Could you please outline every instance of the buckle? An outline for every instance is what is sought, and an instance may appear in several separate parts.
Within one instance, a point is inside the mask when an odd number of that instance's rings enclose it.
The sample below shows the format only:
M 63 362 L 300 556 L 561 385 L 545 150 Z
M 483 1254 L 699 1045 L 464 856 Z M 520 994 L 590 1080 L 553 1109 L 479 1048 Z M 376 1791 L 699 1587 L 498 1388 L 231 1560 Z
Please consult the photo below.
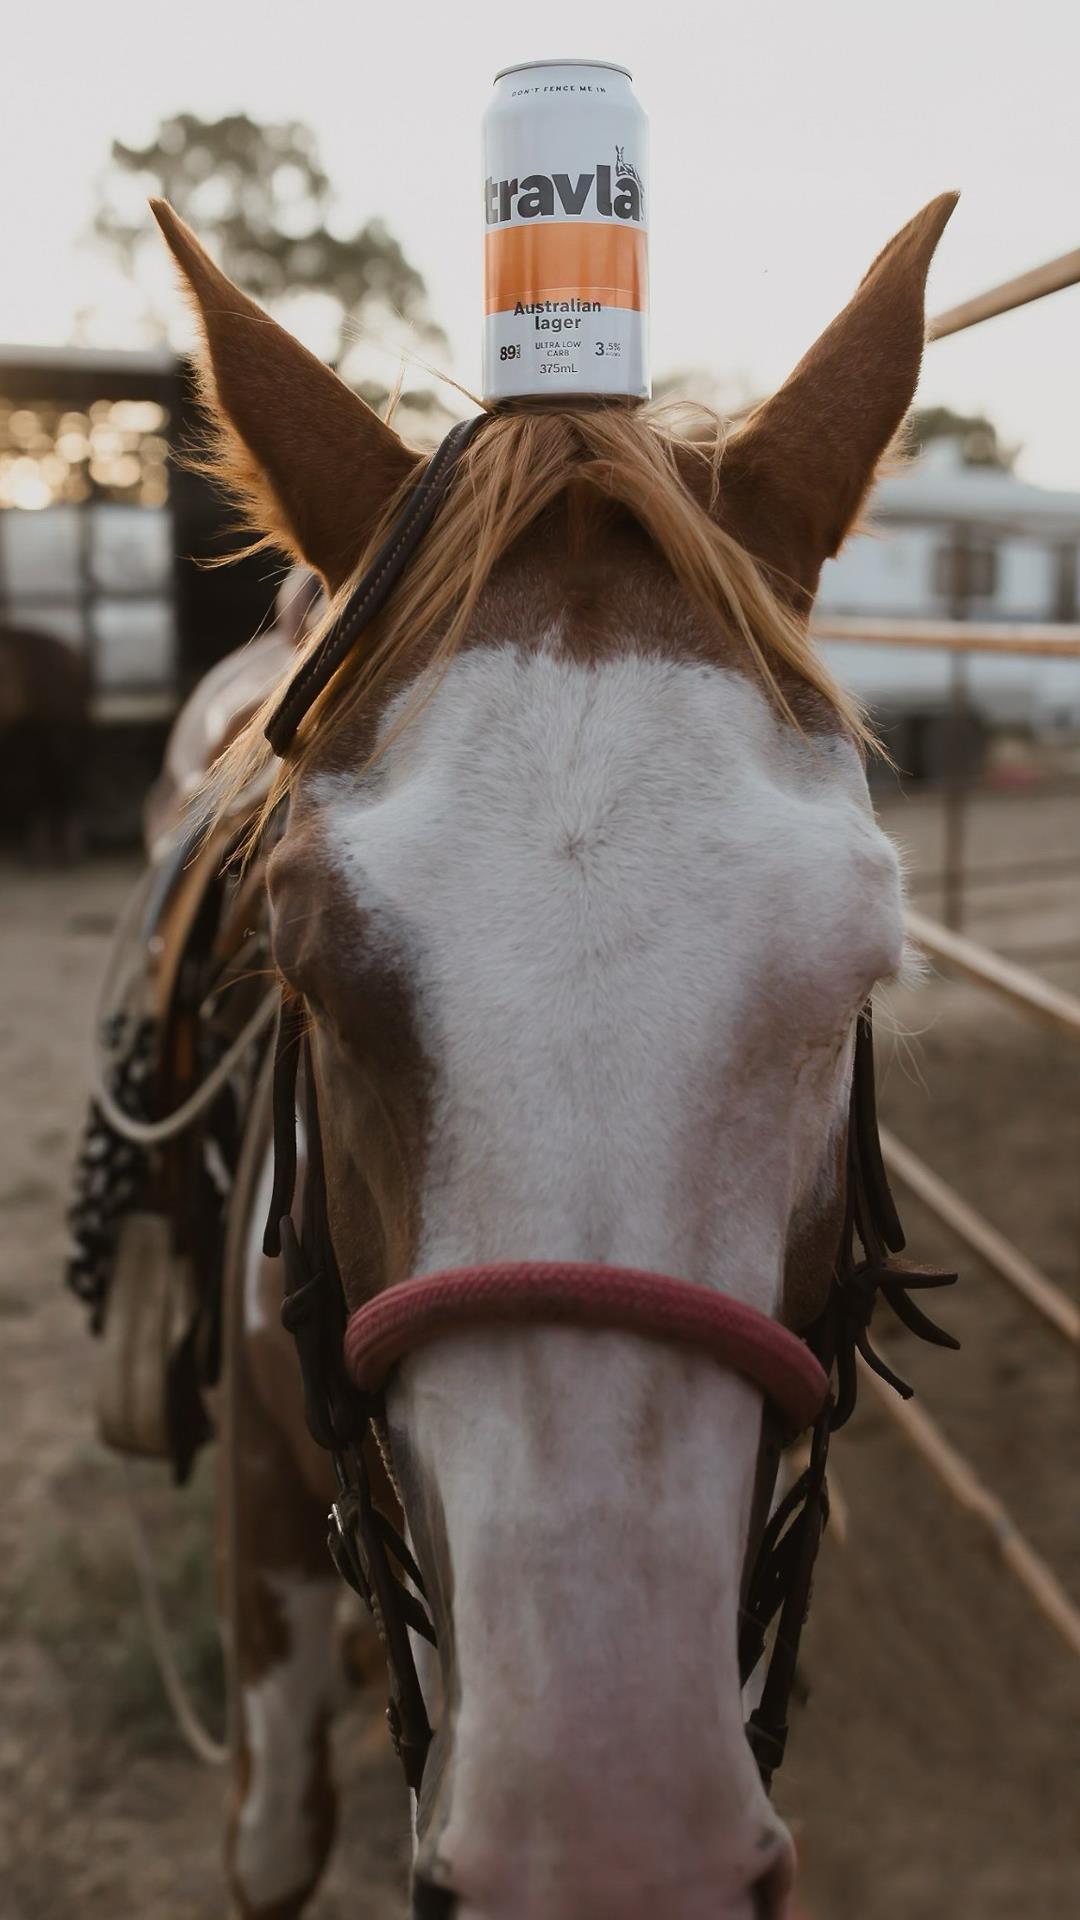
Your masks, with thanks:
M 385 1628 L 375 1594 L 359 1530 L 356 1495 L 352 1489 L 345 1488 L 329 1508 L 327 1545 L 331 1558 L 341 1578 L 361 1599 L 371 1614 L 380 1638 L 385 1643 Z

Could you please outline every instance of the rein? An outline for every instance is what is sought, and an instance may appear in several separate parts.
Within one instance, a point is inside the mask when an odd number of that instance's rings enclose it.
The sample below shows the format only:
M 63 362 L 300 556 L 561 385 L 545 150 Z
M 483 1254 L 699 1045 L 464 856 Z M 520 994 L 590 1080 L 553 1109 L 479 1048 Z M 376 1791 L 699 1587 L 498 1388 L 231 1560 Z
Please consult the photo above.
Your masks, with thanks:
M 266 728 L 265 737 L 279 759 L 288 751 L 300 724 L 351 652 L 358 638 L 379 613 L 434 518 L 460 458 L 487 416 L 483 413 L 455 425 L 443 439 L 338 619 L 292 677 Z
M 882 1362 L 869 1343 L 869 1327 L 879 1292 L 910 1331 L 940 1347 L 959 1345 L 908 1297 L 912 1290 L 950 1285 L 957 1276 L 896 1261 L 905 1243 L 883 1166 L 877 1124 L 870 1007 L 857 1019 L 847 1143 L 845 1216 L 828 1298 L 820 1317 L 800 1335 L 746 1304 L 668 1275 L 582 1263 L 520 1261 L 418 1276 L 382 1292 L 349 1316 L 330 1232 L 317 1094 L 302 1002 L 285 995 L 279 1013 L 274 1072 L 274 1180 L 263 1250 L 284 1260 L 282 1321 L 296 1340 L 310 1434 L 332 1456 L 339 1491 L 330 1513 L 329 1548 L 340 1573 L 369 1606 L 385 1647 L 389 1685 L 388 1724 L 410 1788 L 419 1792 L 432 1735 L 409 1634 L 437 1644 L 420 1570 L 402 1534 L 374 1502 L 365 1451 L 384 1434 L 383 1392 L 396 1364 L 417 1348 L 466 1329 L 526 1323 L 605 1328 L 688 1346 L 749 1380 L 764 1396 L 762 1434 L 740 1608 L 738 1655 L 743 1687 L 763 1661 L 770 1630 L 779 1615 L 760 1698 L 745 1728 L 766 1788 L 784 1756 L 801 1631 L 807 1614 L 816 1555 L 828 1515 L 826 1472 L 830 1436 L 851 1417 L 857 1393 L 857 1354 L 905 1399 L 913 1390 Z M 266 730 L 279 756 L 384 602 L 443 499 L 456 465 L 485 415 L 456 426 L 443 442 L 338 620 L 294 676 Z M 809 1429 L 810 1462 L 774 1510 L 776 1482 L 784 1446 Z M 297 1175 L 296 1109 L 302 1082 L 307 1154 L 299 1234 L 291 1218 Z

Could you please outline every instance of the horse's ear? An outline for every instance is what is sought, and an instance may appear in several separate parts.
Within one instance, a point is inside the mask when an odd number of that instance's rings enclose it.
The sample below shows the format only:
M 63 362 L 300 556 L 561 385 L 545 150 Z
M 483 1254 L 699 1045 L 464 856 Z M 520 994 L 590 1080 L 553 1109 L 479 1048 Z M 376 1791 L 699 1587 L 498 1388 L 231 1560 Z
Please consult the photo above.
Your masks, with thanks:
M 781 589 L 793 582 L 800 600 L 813 595 L 823 561 L 836 554 L 862 506 L 881 459 L 897 433 L 914 397 L 925 339 L 924 289 L 930 261 L 959 196 L 948 192 L 928 204 L 877 256 L 852 299 L 774 396 L 760 406 L 728 443 L 721 472 L 719 512 L 742 543 L 771 569 Z
M 219 270 L 167 201 L 153 200 L 152 210 L 193 296 L 205 339 L 204 398 L 222 433 L 217 466 L 224 484 L 236 497 L 251 526 L 318 570 L 334 589 L 349 577 L 378 514 L 415 462 L 396 435 L 337 376 L 249 299 Z

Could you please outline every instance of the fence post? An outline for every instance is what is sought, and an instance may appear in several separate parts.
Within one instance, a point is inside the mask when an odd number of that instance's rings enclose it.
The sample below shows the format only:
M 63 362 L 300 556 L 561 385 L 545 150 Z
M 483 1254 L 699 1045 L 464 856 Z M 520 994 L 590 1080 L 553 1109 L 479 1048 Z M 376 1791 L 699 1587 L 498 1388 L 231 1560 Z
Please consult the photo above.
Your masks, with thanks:
M 951 931 L 962 932 L 964 919 L 964 869 L 966 840 L 968 776 L 967 761 L 967 722 L 969 715 L 967 655 L 957 650 L 951 655 L 949 716 L 946 731 L 946 756 L 944 798 L 944 920 Z

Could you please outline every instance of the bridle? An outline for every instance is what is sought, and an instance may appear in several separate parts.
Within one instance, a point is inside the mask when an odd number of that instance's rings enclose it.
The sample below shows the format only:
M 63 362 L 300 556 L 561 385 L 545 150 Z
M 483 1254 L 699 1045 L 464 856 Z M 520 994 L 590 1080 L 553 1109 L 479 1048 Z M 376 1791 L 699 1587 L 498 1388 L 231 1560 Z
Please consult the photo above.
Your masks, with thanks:
M 330 1230 L 318 1100 L 303 1002 L 283 993 L 277 1029 L 273 1092 L 274 1180 L 263 1249 L 284 1258 L 283 1323 L 297 1342 L 309 1432 L 332 1456 L 339 1491 L 330 1513 L 329 1547 L 340 1574 L 368 1605 L 385 1646 L 389 1684 L 388 1721 L 408 1784 L 418 1793 L 432 1736 L 409 1633 L 437 1645 L 422 1574 L 406 1541 L 373 1496 L 367 1449 L 384 1445 L 384 1390 L 396 1364 L 417 1348 L 466 1329 L 533 1323 L 612 1329 L 690 1347 L 745 1377 L 763 1393 L 764 1411 L 740 1610 L 738 1649 L 741 1684 L 745 1687 L 764 1657 L 770 1628 L 777 1623 L 759 1700 L 745 1729 L 766 1788 L 783 1758 L 801 1632 L 806 1617 L 816 1556 L 828 1514 L 826 1469 L 830 1437 L 853 1412 L 857 1389 L 857 1354 L 906 1399 L 913 1390 L 887 1367 L 869 1343 L 869 1326 L 879 1292 L 911 1333 L 942 1347 L 959 1345 L 910 1299 L 911 1290 L 949 1285 L 956 1276 L 896 1261 L 906 1244 L 886 1178 L 878 1136 L 870 1007 L 857 1019 L 847 1140 L 845 1218 L 825 1308 L 800 1335 L 746 1304 L 668 1275 L 578 1263 L 516 1262 L 421 1275 L 383 1291 L 349 1316 Z M 450 430 L 338 619 L 296 674 L 268 724 L 267 737 L 278 756 L 287 753 L 298 727 L 387 598 L 438 509 L 458 461 L 486 415 Z M 783 1448 L 808 1430 L 809 1462 L 774 1509 L 775 1491 Z M 304 1105 L 306 1160 L 299 1234 L 291 1217 L 297 1179 L 297 1093 Z

